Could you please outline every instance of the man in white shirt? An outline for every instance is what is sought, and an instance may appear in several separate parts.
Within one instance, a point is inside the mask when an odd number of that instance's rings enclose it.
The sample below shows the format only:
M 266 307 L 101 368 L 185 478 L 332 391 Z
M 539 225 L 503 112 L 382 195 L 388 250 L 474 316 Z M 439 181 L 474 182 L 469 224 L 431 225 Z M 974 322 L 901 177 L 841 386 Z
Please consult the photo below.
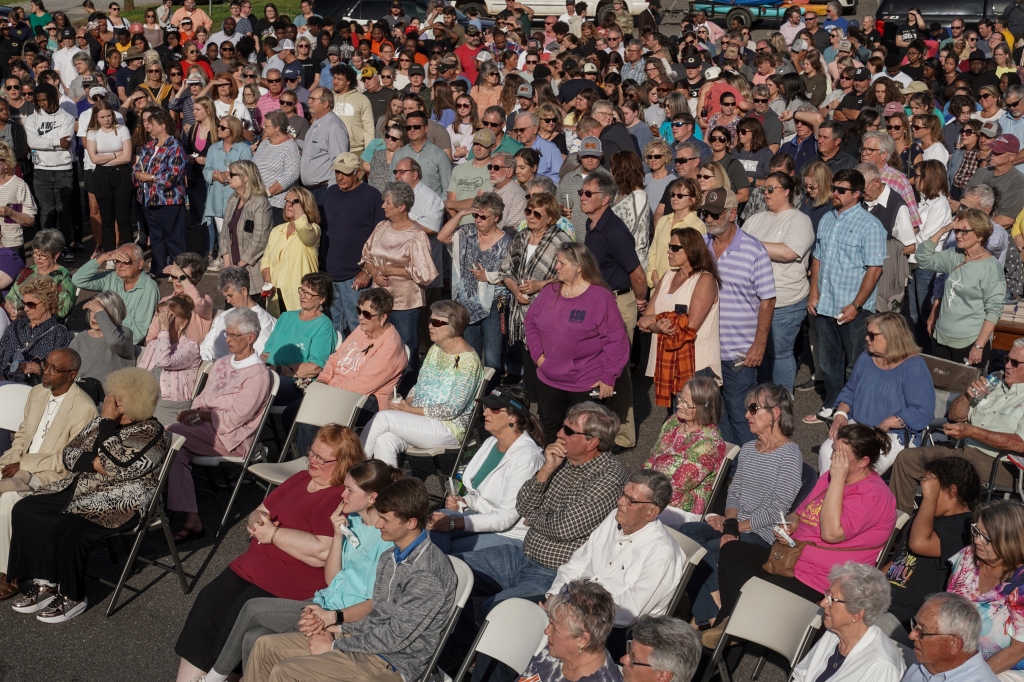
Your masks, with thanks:
M 682 551 L 657 517 L 671 501 L 672 487 L 668 478 L 660 472 L 646 469 L 632 473 L 625 485 L 616 507 L 593 532 L 587 541 L 574 552 L 568 561 L 559 568 L 548 594 L 557 594 L 567 582 L 583 578 L 591 578 L 608 590 L 614 598 L 616 609 L 613 631 L 609 638 L 609 648 L 615 656 L 615 637 L 625 638 L 625 631 L 642 615 L 663 615 L 667 613 L 679 584 L 686 559 Z
M 64 28 L 59 35 L 60 48 L 53 53 L 52 58 L 53 69 L 59 74 L 65 93 L 70 87 L 72 82 L 78 75 L 73 65 L 73 57 L 82 51 L 75 46 L 75 31 L 70 28 Z
M 230 16 L 224 19 L 222 26 L 222 30 L 209 36 L 206 42 L 207 44 L 212 43 L 221 46 L 224 42 L 228 41 L 236 45 L 243 35 L 236 31 L 236 20 Z
M 0 457 L 0 567 L 0 601 L 18 593 L 17 581 L 6 581 L 8 554 L 12 532 L 11 523 L 11 511 L 15 503 L 35 489 L 59 479 L 66 474 L 61 455 L 67 443 L 97 416 L 97 408 L 89 397 L 75 382 L 81 363 L 81 356 L 71 348 L 59 348 L 50 353 L 43 368 L 42 384 L 33 388 L 25 404 L 23 420 L 11 443 L 10 449 Z
M 432 260 L 439 274 L 427 288 L 439 288 L 442 276 L 442 246 L 437 237 L 444 220 L 444 204 L 440 197 L 422 180 L 422 172 L 420 164 L 412 157 L 405 157 L 398 161 L 395 167 L 394 176 L 396 182 L 405 182 L 413 188 L 415 197 L 413 208 L 409 212 L 409 217 L 423 227 L 430 243 Z
M 260 324 L 260 333 L 254 345 L 254 349 L 257 355 L 262 353 L 267 340 L 274 328 L 277 321 L 250 297 L 250 279 L 247 269 L 238 267 L 223 268 L 218 277 L 218 288 L 231 308 L 248 308 L 257 314 Z M 203 360 L 214 361 L 226 355 L 231 354 L 225 334 L 225 315 L 219 314 L 214 317 L 211 328 L 200 346 L 200 353 Z

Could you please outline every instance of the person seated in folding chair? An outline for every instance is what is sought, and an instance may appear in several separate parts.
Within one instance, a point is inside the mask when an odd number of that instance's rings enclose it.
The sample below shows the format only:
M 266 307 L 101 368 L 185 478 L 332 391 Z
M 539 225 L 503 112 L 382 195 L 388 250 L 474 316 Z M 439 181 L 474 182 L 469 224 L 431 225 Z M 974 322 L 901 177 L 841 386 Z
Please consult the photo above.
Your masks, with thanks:
M 331 515 L 339 506 L 348 470 L 365 459 L 357 436 L 350 428 L 328 424 L 320 430 L 309 452 L 308 469 L 295 474 L 274 490 L 248 517 L 246 529 L 250 536 L 249 547 L 201 591 L 188 615 L 175 645 L 175 653 L 181 657 L 177 677 L 178 682 L 188 682 L 212 670 L 222 654 L 235 661 L 226 665 L 232 669 L 240 661 L 236 641 L 227 653 L 226 648 L 239 614 L 250 599 L 273 598 L 304 602 L 327 586 L 325 566 L 329 560 L 336 528 Z M 295 613 L 295 620 L 299 617 L 300 606 Z
M 719 563 L 721 606 L 714 627 L 701 635 L 704 646 L 713 649 L 718 645 L 745 583 L 752 577 L 758 577 L 810 601 L 819 602 L 829 588 L 828 573 L 834 565 L 850 561 L 874 565 L 880 552 L 895 528 L 896 516 L 895 499 L 873 467 L 879 458 L 886 453 L 891 444 L 886 432 L 859 424 L 851 424 L 839 429 L 831 469 L 820 477 L 808 495 L 786 519 L 787 532 L 795 542 L 808 541 L 807 545 L 801 545 L 793 563 L 788 562 L 794 558 L 788 543 L 776 534 L 776 543 L 770 547 L 743 541 L 731 541 L 722 546 Z
M 62 454 L 67 443 L 97 416 L 96 406 L 75 382 L 81 360 L 77 352 L 69 348 L 53 350 L 47 357 L 42 374 L 42 384 L 32 389 L 25 404 L 24 419 L 14 436 L 11 447 L 0 458 L 0 561 L 0 601 L 19 593 L 16 579 L 7 580 L 8 560 L 11 535 L 11 512 L 16 502 L 33 491 L 66 475 Z
M 157 379 L 143 369 L 129 368 L 110 374 L 105 386 L 106 397 L 99 415 L 69 442 L 61 455 L 67 475 L 35 491 L 14 505 L 11 515 L 12 534 L 7 575 L 19 581 L 25 593 L 12 606 L 19 613 L 36 614 L 38 621 L 60 623 L 80 615 L 88 607 L 85 591 L 85 567 L 94 543 L 135 526 L 155 494 L 161 465 L 170 445 L 170 436 L 153 416 L 159 392 Z
M 157 336 L 147 344 L 138 360 L 138 367 L 151 372 L 159 378 L 161 393 L 155 416 L 166 427 L 175 423 L 180 413 L 190 407 L 201 363 L 199 347 L 195 340 L 185 334 L 194 311 L 192 299 L 180 294 L 159 303 L 156 315 L 159 332 Z
M 523 484 L 539 470 L 544 462 L 544 455 L 538 443 L 543 441 L 543 432 L 538 418 L 530 412 L 530 401 L 525 391 L 518 387 L 500 387 L 478 400 L 483 406 L 484 429 L 492 435 L 481 445 L 463 473 L 462 482 L 466 489 L 464 494 L 446 494 L 444 508 L 433 513 L 427 523 L 433 541 L 447 554 L 458 554 L 500 544 L 515 544 L 520 547 L 528 529 L 516 509 L 517 495 Z
M 920 445 L 920 435 L 934 416 L 935 394 L 930 372 L 904 316 L 894 312 L 883 312 L 868 317 L 866 321 L 866 349 L 857 360 L 851 374 L 838 397 L 828 439 L 821 444 L 818 454 L 820 472 L 830 469 L 833 441 L 838 430 L 847 423 L 861 423 L 887 432 L 892 443 L 887 455 L 879 459 L 874 469 L 880 474 L 885 473 L 902 450 L 907 447 Z M 911 443 L 904 442 L 908 428 Z
M 831 682 L 899 682 L 906 667 L 902 653 L 895 642 L 889 638 L 883 630 L 874 624 L 886 611 L 890 602 L 890 592 L 885 576 L 873 566 L 850 561 L 832 567 L 828 575 L 830 586 L 821 602 L 824 612 L 824 624 L 827 632 L 795 667 L 791 678 L 793 682 L 815 682 L 823 677 Z
M 549 624 L 544 633 L 549 638 L 544 648 L 533 657 L 519 679 L 530 682 L 567 682 L 584 678 L 589 682 L 621 682 L 622 678 L 615 660 L 604 646 L 614 621 L 616 607 L 612 595 L 598 582 L 583 578 L 566 583 L 559 592 L 548 597 L 542 604 L 548 614 Z
M 558 594 L 562 587 L 571 581 L 583 578 L 594 579 L 612 594 L 615 604 L 614 626 L 605 644 L 615 661 L 626 653 L 627 629 L 642 615 L 666 615 L 679 585 L 686 559 L 681 549 L 658 519 L 672 495 L 672 487 L 666 475 L 649 470 L 639 470 L 629 476 L 616 507 L 594 531 L 586 542 L 560 567 L 548 593 L 548 597 Z
M 128 312 L 120 295 L 109 290 L 97 294 L 83 304 L 82 309 L 87 313 L 89 329 L 75 335 L 69 346 L 82 356 L 82 367 L 78 375 L 79 384 L 90 396 L 97 405 L 103 402 L 102 383 L 112 372 L 137 365 L 137 359 L 131 330 L 121 324 Z
M 945 590 L 951 570 L 948 560 L 972 542 L 970 526 L 973 511 L 980 497 L 981 483 L 977 473 L 968 461 L 957 457 L 949 457 L 929 462 L 921 482 L 922 500 L 915 516 L 904 526 L 902 538 L 893 555 L 893 559 L 886 569 L 892 595 L 890 612 L 908 632 L 912 629 L 911 621 L 927 595 Z
M 997 682 L 997 678 L 979 650 L 979 641 L 982 629 L 982 618 L 972 603 L 962 595 L 946 592 L 929 595 L 917 613 L 913 629 L 909 635 L 914 644 L 915 663 L 908 668 L 901 682 L 928 682 L 936 676 L 942 675 L 944 680 L 967 682 Z
M 226 682 L 230 673 L 247 660 L 257 639 L 265 634 L 299 632 L 309 635 L 341 622 L 354 623 L 372 610 L 372 597 L 377 565 L 382 554 L 394 547 L 393 543 L 383 540 L 375 524 L 379 516 L 374 506 L 377 495 L 386 487 L 404 476 L 401 470 L 377 460 L 365 460 L 350 467 L 345 475 L 341 503 L 331 516 L 334 536 L 325 566 L 326 575 L 334 575 L 327 588 L 317 591 L 312 599 L 304 601 L 264 597 L 255 598 L 245 602 L 213 667 L 203 678 L 203 682 Z M 332 425 L 320 430 L 324 433 L 341 427 Z M 347 527 L 351 532 L 347 538 L 341 527 Z
M 260 330 L 259 317 L 251 310 L 237 308 L 224 313 L 227 342 L 233 353 L 216 361 L 209 374 L 204 390 L 189 408 L 180 412 L 175 423 L 168 427 L 169 431 L 185 436 L 187 440 L 179 451 L 168 477 L 168 509 L 186 514 L 185 522 L 175 536 L 175 542 L 184 542 L 204 535 L 204 531 L 198 512 L 192 475 L 192 459 L 198 455 L 243 458 L 256 436 L 272 385 L 270 372 L 255 352 L 254 345 Z
M 702 651 L 699 638 L 690 625 L 679 619 L 666 616 L 643 615 L 638 619 L 631 629 L 631 640 L 627 640 L 627 653 L 620 660 L 624 682 L 690 682 L 700 661 Z
M 374 506 L 378 515 L 376 523 L 382 539 L 395 543 L 393 551 L 383 553 L 378 562 L 372 600 L 373 608 L 365 617 L 353 623 L 341 622 L 309 636 L 300 633 L 266 635 L 257 640 L 245 668 L 246 682 L 276 682 L 332 679 L 350 682 L 412 682 L 422 678 L 437 647 L 453 608 L 458 580 L 452 563 L 430 540 L 424 526 L 429 510 L 427 487 L 416 478 L 402 478 L 383 489 L 377 496 Z
M 555 441 L 544 450 L 544 463 L 534 476 L 523 484 L 517 496 L 516 508 L 527 526 L 527 532 L 522 544 L 502 544 L 458 555 L 473 571 L 475 577 L 474 594 L 491 595 L 484 605 L 485 614 L 499 601 L 515 597 L 537 599 L 548 592 L 558 570 L 587 539 L 615 507 L 627 478 L 624 467 L 610 452 L 619 429 L 619 418 L 608 408 L 590 400 L 570 407 Z
M 316 381 L 369 397 L 356 424 L 368 422 L 368 414 L 389 409 L 390 398 L 407 365 L 406 351 L 398 331 L 390 321 L 394 298 L 387 289 L 375 288 L 361 291 L 358 297 L 357 310 L 359 322 L 356 328 L 329 357 Z M 302 402 L 301 398 L 288 405 L 281 417 L 285 430 L 291 430 Z M 299 450 L 303 451 L 314 427 L 301 423 L 294 436 Z
M 890 486 L 897 499 L 898 509 L 913 514 L 915 493 L 927 463 L 935 459 L 952 456 L 963 457 L 974 466 L 982 481 L 989 481 L 993 466 L 993 459 L 1002 449 L 1024 453 L 1024 338 L 1017 338 L 1010 349 L 1001 381 L 994 389 L 989 390 L 985 376 L 978 379 L 952 403 L 947 414 L 948 423 L 942 429 L 950 441 L 941 445 L 907 449 L 900 453 L 893 465 Z M 1018 470 L 1011 464 L 1004 463 L 997 471 L 995 482 L 996 486 L 1007 488 L 1014 486 Z
M 226 267 L 219 273 L 217 285 L 227 304 L 232 308 L 247 308 L 256 313 L 260 323 L 260 332 L 254 347 L 257 354 L 262 354 L 266 343 L 275 327 L 276 321 L 269 313 L 257 304 L 250 294 L 250 279 L 248 269 L 239 267 Z M 200 353 L 204 361 L 214 361 L 231 353 L 226 341 L 224 321 L 226 317 L 222 314 L 214 317 L 212 326 L 200 345 Z
M 363 431 L 362 438 L 367 456 L 397 465 L 399 455 L 409 447 L 431 448 L 438 447 L 457 449 L 470 426 L 476 394 L 482 380 L 483 370 L 479 356 L 462 336 L 469 324 L 470 316 L 465 306 L 450 300 L 443 300 L 431 304 L 428 332 L 432 344 L 420 368 L 416 384 L 404 399 L 391 402 L 388 410 L 376 414 Z

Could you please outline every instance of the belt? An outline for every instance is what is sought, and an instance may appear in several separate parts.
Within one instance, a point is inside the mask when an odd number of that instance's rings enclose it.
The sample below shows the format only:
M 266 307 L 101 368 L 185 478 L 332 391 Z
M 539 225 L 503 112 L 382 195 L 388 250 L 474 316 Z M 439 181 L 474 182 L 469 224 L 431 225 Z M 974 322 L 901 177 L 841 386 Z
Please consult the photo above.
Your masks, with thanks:
M 614 292 L 612 293 L 617 296 L 624 295 L 632 292 L 632 289 L 629 287 L 620 289 L 612 291 Z
M 319 189 L 320 188 L 324 187 L 328 184 L 327 181 L 325 181 L 320 183 L 312 185 L 305 185 L 304 187 L 309 190 Z

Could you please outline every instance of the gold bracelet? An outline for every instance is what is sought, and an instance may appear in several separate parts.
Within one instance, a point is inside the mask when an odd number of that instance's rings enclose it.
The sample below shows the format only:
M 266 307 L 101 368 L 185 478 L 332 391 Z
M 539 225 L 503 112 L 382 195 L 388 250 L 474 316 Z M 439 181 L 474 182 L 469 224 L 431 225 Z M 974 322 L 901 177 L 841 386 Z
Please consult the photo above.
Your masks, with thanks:
M 278 525 L 274 530 L 270 539 L 269 544 L 273 545 L 274 543 L 274 539 L 280 527 Z

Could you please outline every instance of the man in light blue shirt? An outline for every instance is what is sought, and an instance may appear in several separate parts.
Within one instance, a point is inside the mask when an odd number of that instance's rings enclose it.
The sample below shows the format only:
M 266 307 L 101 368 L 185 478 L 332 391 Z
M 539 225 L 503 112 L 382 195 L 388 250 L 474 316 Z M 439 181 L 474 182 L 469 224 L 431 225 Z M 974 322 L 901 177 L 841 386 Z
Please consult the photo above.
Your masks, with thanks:
M 998 679 L 977 648 L 982 626 L 981 618 L 975 606 L 966 598 L 960 595 L 946 592 L 935 594 L 926 599 L 916 616 L 916 627 L 910 631 L 910 638 L 914 643 L 914 651 L 917 661 L 906 670 L 901 682 L 994 682 Z
M 1006 108 L 1006 112 L 999 121 L 1003 133 L 1012 135 L 1018 139 L 1022 150 L 1024 150 L 1024 86 L 1016 85 L 1009 87 L 1004 94 L 1004 101 Z M 1016 153 L 1015 159 L 1017 171 L 1024 173 L 1024 151 Z
M 94 291 L 112 291 L 118 294 L 123 300 L 127 309 L 127 314 L 122 324 L 132 331 L 135 345 L 144 341 L 160 297 L 158 284 L 144 271 L 143 251 L 137 244 L 129 243 L 120 246 L 117 250 L 104 253 L 83 265 L 72 277 L 73 284 L 82 289 Z M 109 261 L 113 261 L 115 265 L 113 270 L 106 270 L 104 266 Z
M 560 182 L 559 173 L 562 163 L 561 153 L 555 144 L 539 136 L 539 121 L 535 113 L 529 112 L 520 114 L 516 117 L 513 132 L 518 140 L 523 146 L 534 149 L 540 156 L 537 175 L 549 177 L 556 185 Z

